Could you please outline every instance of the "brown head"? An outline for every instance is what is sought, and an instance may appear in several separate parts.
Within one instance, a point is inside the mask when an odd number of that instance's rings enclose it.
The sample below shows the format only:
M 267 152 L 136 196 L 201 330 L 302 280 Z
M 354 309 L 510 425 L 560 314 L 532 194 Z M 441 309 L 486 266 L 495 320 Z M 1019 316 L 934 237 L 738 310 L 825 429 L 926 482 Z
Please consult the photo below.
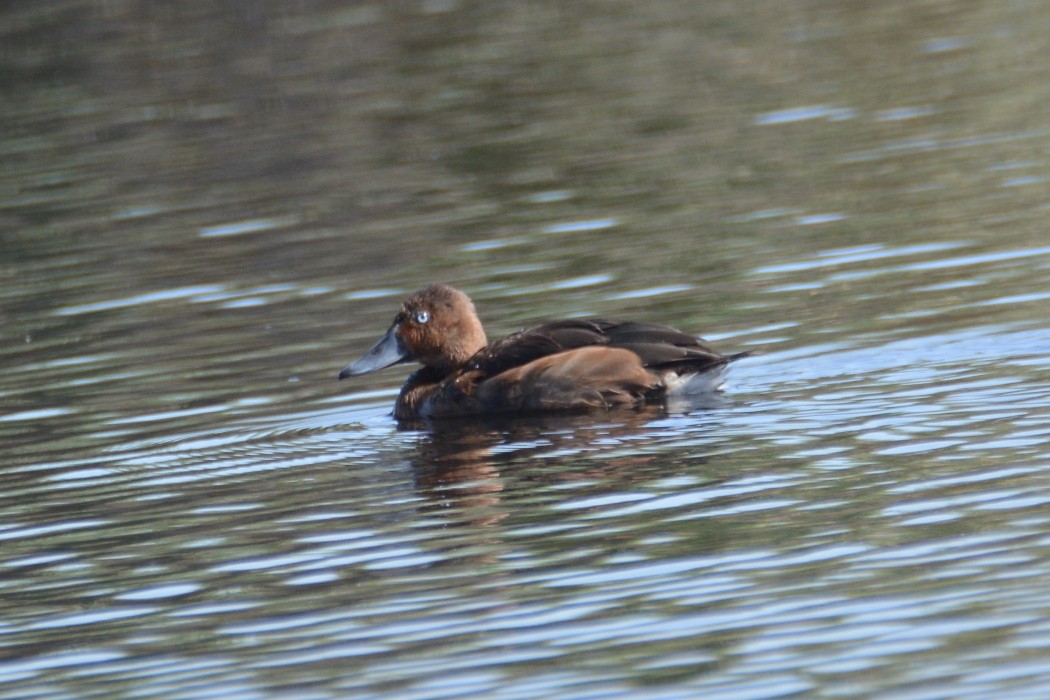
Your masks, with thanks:
M 447 374 L 463 366 L 470 357 L 487 344 L 485 334 L 472 302 L 467 295 L 445 284 L 433 284 L 414 293 L 402 303 L 388 332 L 368 353 L 341 371 L 339 377 L 355 376 L 379 370 L 397 363 L 415 361 Z

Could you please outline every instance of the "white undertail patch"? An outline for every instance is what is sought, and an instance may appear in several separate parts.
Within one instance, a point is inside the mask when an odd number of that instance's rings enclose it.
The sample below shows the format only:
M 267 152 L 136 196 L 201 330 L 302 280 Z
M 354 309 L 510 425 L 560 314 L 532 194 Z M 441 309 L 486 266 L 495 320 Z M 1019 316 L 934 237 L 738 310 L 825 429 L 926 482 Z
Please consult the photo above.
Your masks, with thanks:
M 666 373 L 663 378 L 663 382 L 667 390 L 667 398 L 681 398 L 723 391 L 726 383 L 725 378 L 729 367 L 727 363 L 704 372 L 679 375 L 673 372 Z

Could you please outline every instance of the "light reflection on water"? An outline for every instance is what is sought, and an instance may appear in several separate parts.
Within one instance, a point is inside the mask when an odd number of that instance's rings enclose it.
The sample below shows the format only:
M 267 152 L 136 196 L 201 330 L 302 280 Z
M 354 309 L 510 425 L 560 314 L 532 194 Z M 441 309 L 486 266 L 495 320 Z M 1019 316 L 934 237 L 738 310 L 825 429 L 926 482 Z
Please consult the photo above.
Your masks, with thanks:
M 1004 324 L 905 339 L 774 350 L 735 369 L 732 392 L 720 408 L 690 415 L 631 413 L 604 418 L 559 418 L 397 432 L 388 416 L 394 390 L 365 390 L 324 400 L 334 408 L 236 418 L 227 405 L 116 417 L 109 423 L 170 425 L 156 439 L 126 435 L 89 461 L 27 465 L 36 483 L 22 481 L 31 519 L 7 519 L 0 537 L 16 546 L 4 564 L 6 590 L 20 592 L 24 613 L 13 618 L 4 635 L 56 650 L 69 630 L 89 630 L 103 645 L 78 652 L 38 653 L 0 666 L 8 681 L 74 688 L 89 680 L 138 678 L 162 694 L 183 686 L 187 668 L 216 688 L 271 687 L 266 669 L 283 669 L 292 685 L 325 675 L 340 692 L 366 693 L 391 684 L 407 697 L 429 697 L 438 686 L 520 698 L 541 688 L 599 687 L 612 696 L 635 693 L 624 674 L 665 684 L 667 692 L 723 695 L 804 693 L 878 667 L 917 668 L 898 683 L 926 682 L 914 657 L 946 662 L 960 680 L 943 686 L 979 697 L 997 684 L 957 659 L 980 658 L 968 640 L 976 633 L 1010 639 L 1001 653 L 1035 643 L 1041 632 L 1028 606 L 1041 602 L 1048 491 L 1040 473 L 1048 439 L 1046 391 L 1026 376 L 1047 366 L 1045 331 Z M 162 656 L 186 633 L 208 640 L 193 656 Z M 219 424 L 187 433 L 177 427 L 185 417 L 219 415 Z M 50 515 L 72 498 L 93 505 L 76 517 Z M 1038 665 L 1010 666 L 1022 682 L 1045 682 Z M 139 669 L 139 652 L 164 658 Z
M 783 686 L 805 693 L 818 687 L 813 679 L 885 667 L 925 654 L 935 659 L 973 633 L 1007 635 L 1031 644 L 1033 618 L 1012 596 L 1035 594 L 1046 569 L 1038 553 L 1049 492 L 1032 490 L 1042 480 L 1039 465 L 958 469 L 980 434 L 1029 433 L 1022 441 L 985 447 L 1040 459 L 1049 430 L 1010 430 L 1009 425 L 1045 414 L 1046 393 L 1007 375 L 1000 382 L 975 374 L 974 364 L 952 368 L 974 337 L 985 339 L 987 361 L 1011 357 L 1010 349 L 1036 346 L 1024 332 L 990 328 L 834 353 L 819 362 L 768 355 L 738 372 L 737 394 L 721 409 L 692 416 L 626 414 L 605 419 L 553 418 L 397 434 L 385 416 L 391 395 L 358 397 L 359 406 L 249 425 L 226 424 L 230 434 L 170 435 L 163 443 L 138 443 L 108 455 L 109 469 L 60 471 L 57 480 L 120 494 L 124 505 L 103 518 L 67 520 L 38 528 L 9 525 L 4 537 L 24 550 L 7 561 L 8 589 L 66 592 L 68 604 L 100 598 L 91 608 L 39 615 L 7 632 L 40 637 L 52 630 L 108 628 L 109 647 L 7 665 L 6 677 L 26 681 L 91 664 L 93 678 L 129 674 L 124 645 L 162 649 L 183 633 L 208 636 L 209 682 L 223 684 L 236 675 L 280 667 L 302 681 L 341 666 L 339 689 L 355 692 L 392 682 L 410 696 L 432 693 L 434 672 L 455 688 L 474 687 L 496 696 L 519 697 L 544 685 L 606 684 L 613 695 L 632 692 L 622 682 L 623 664 L 640 674 L 674 672 L 679 689 L 736 695 L 750 681 L 765 695 Z M 122 582 L 106 585 L 95 571 L 114 555 L 108 548 L 132 522 L 167 522 L 166 533 L 122 548 Z M 951 469 L 914 472 L 914 465 L 877 459 L 928 452 Z M 896 359 L 927 343 L 941 352 L 903 370 Z M 192 660 L 175 658 L 161 665 L 162 687 Z M 976 695 L 993 687 L 968 670 L 962 680 Z M 568 654 L 583 664 L 553 672 L 548 664 Z M 238 661 L 223 655 L 224 639 L 236 643 Z M 616 671 L 600 655 L 612 648 L 620 661 Z M 56 495 L 50 479 L 40 491 L 45 504 Z M 694 672 L 716 661 L 723 670 L 715 675 Z M 141 640 L 136 620 L 155 631 Z M 284 471 L 281 489 L 266 475 Z M 154 561 L 157 545 L 169 554 Z
M 784 697 L 1041 697 L 1050 686 L 1047 578 L 1050 330 L 1046 326 L 1045 132 L 1030 106 L 1046 104 L 1046 82 L 1034 71 L 1049 20 L 1029 6 L 930 18 L 897 8 L 817 8 L 791 2 L 773 19 L 702 3 L 579 17 L 575 8 L 468 11 L 456 3 L 428 3 L 422 16 L 394 17 L 378 6 L 335 11 L 189 4 L 177 22 L 153 9 L 57 5 L 1 11 L 19 37 L 3 55 L 14 98 L 4 102 L 0 202 L 8 279 L 0 293 L 8 332 L 0 397 L 0 680 L 15 697 L 111 697 L 128 691 L 158 697 Z M 729 394 L 710 403 L 609 414 L 398 427 L 389 415 L 403 371 L 337 384 L 335 372 L 385 330 L 402 295 L 434 279 L 457 283 L 473 295 L 492 338 L 543 318 L 597 314 L 660 321 L 701 333 L 726 351 L 761 350 L 732 369 Z

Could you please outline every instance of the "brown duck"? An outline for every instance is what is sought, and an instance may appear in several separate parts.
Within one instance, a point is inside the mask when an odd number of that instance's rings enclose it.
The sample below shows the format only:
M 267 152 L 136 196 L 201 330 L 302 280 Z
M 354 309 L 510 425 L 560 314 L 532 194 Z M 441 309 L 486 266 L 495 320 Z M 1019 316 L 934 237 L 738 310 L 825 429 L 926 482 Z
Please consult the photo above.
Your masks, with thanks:
M 513 412 L 590 410 L 648 403 L 720 390 L 729 364 L 752 353 L 720 354 L 699 338 L 659 324 L 593 319 L 559 320 L 523 330 L 489 344 L 470 297 L 446 284 L 433 284 L 409 296 L 400 307 L 389 330 L 368 353 L 339 372 L 339 379 L 370 373 L 395 364 L 413 361 L 424 365 L 409 377 L 394 406 L 396 419 L 437 418 Z

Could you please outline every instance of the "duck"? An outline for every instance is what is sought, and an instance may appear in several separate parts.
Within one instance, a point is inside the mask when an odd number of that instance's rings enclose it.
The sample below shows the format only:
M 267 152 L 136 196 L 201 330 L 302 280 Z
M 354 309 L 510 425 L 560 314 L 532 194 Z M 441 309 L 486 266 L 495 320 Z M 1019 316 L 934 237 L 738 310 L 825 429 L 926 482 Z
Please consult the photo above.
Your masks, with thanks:
M 446 283 L 435 283 L 418 290 L 402 302 L 389 329 L 371 349 L 339 372 L 339 380 L 369 374 L 398 364 L 416 362 L 423 366 L 410 375 L 396 399 L 393 414 L 397 420 L 434 419 L 484 415 L 560 411 L 584 412 L 624 406 L 640 406 L 684 396 L 721 391 L 728 365 L 753 353 L 720 354 L 703 339 L 660 324 L 592 318 L 559 320 L 523 329 L 490 344 L 470 296 Z

